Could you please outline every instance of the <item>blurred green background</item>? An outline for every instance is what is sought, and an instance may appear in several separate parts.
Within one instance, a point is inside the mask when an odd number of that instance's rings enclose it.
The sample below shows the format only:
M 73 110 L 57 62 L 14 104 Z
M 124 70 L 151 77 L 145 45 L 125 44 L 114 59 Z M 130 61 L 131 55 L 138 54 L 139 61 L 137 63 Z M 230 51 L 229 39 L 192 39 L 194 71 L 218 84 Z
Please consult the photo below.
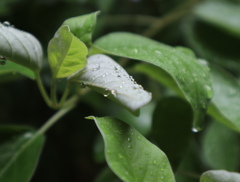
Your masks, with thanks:
M 194 11 L 195 6 L 204 2 L 199 0 L 188 0 L 184 1 L 178 0 L 0 0 L 0 22 L 8 21 L 17 28 L 29 32 L 38 38 L 42 45 L 46 55 L 47 46 L 49 41 L 65 19 L 72 17 L 94 12 L 100 10 L 93 40 L 105 34 L 115 31 L 124 31 L 133 32 L 139 34 L 146 34 L 150 37 L 158 41 L 174 46 L 184 46 L 191 47 L 198 56 L 205 58 L 229 71 L 239 80 L 240 71 L 239 67 L 240 59 L 239 49 L 240 45 L 239 34 L 233 32 L 215 21 L 209 21 L 210 17 L 204 18 L 200 11 Z M 110 115 L 120 115 L 124 118 L 131 118 L 130 114 L 120 107 L 98 94 L 91 92 L 85 97 L 84 97 L 75 109 L 65 116 L 52 128 L 47 132 L 46 141 L 36 172 L 32 178 L 32 182 L 54 182 L 52 181 L 64 182 L 68 181 L 75 182 L 93 181 L 96 177 L 106 165 L 103 159 L 101 138 L 94 122 L 84 119 L 84 117 L 91 115 L 99 116 Z M 25 78 L 14 73 L 0 76 L 0 124 L 5 124 L 28 125 L 38 129 L 55 111 L 48 108 L 45 104 L 34 81 Z M 153 92 L 155 101 L 172 94 L 169 90 L 142 75 L 136 74 L 133 71 L 133 76 L 148 90 Z M 195 141 L 188 157 L 184 161 L 197 161 L 200 167 L 192 168 L 193 172 L 202 172 L 209 168 L 199 162 L 199 157 L 193 156 L 199 148 L 199 138 L 201 138 L 201 134 L 195 134 Z M 158 18 L 165 17 L 174 12 L 180 12 L 171 19 L 164 22 L 162 28 L 158 28 L 155 33 L 147 33 L 150 27 L 154 25 Z M 42 74 L 44 83 L 48 86 L 50 77 L 46 57 L 45 64 Z M 146 109 L 148 113 L 143 120 L 147 122 L 151 120 L 151 115 L 154 104 Z M 146 128 L 141 131 L 148 130 L 151 124 L 142 122 L 139 127 Z M 239 0 L 228 0 L 229 3 L 235 4 L 239 7 Z M 125 63 L 126 69 L 131 68 L 131 63 Z M 191 181 L 198 181 L 194 175 Z M 240 20 L 240 16 L 236 12 L 235 16 Z M 186 169 L 190 164 L 186 162 Z M 183 18 L 183 14 L 188 16 Z

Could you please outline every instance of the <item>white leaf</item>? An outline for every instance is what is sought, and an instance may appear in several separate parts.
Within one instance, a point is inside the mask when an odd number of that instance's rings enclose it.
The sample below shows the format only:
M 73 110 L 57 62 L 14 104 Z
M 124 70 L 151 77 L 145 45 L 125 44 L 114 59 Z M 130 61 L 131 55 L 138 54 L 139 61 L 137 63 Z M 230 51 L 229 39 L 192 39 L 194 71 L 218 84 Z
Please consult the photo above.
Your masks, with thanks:
M 2 25 L 0 22 L 0 56 L 4 57 L 6 59 L 29 68 L 34 71 L 36 71 L 40 70 L 42 62 L 42 58 L 43 54 L 42 48 L 38 40 L 32 35 L 26 32 L 17 29 L 12 27 L 9 23 L 5 22 Z
M 136 83 L 132 77 L 128 75 L 128 74 L 121 66 L 108 56 L 100 54 L 97 54 L 89 57 L 87 65 L 81 75 L 74 79 L 84 85 L 86 85 L 92 88 L 101 93 L 106 97 L 108 97 L 114 101 L 124 106 L 131 111 L 134 112 L 144 105 L 150 102 L 151 98 L 151 93 L 144 90 L 142 86 Z

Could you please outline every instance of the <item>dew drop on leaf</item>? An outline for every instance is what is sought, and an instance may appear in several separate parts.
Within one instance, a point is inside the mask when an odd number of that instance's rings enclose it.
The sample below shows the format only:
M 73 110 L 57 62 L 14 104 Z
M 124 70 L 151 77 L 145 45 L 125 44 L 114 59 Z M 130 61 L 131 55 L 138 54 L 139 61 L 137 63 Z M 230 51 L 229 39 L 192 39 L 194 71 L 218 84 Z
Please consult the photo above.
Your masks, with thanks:
M 208 99 L 212 98 L 213 94 L 213 91 L 211 87 L 207 85 L 205 85 L 206 92 L 207 94 L 207 98 L 210 98 Z

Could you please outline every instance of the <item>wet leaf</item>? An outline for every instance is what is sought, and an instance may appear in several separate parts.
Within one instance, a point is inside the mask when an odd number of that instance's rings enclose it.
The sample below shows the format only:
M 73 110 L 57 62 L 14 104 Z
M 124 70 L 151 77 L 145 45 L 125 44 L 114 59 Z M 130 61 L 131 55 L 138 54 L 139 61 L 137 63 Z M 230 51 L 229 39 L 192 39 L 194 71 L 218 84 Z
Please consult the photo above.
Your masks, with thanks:
M 110 117 L 104 117 L 100 118 L 96 117 L 88 117 L 88 119 L 94 119 L 96 124 L 101 132 L 104 139 L 105 145 L 105 155 L 109 166 L 119 178 L 125 182 L 134 182 L 143 181 L 141 182 L 158 181 L 173 182 L 175 181 L 173 173 L 171 167 L 167 158 L 165 154 L 158 148 L 147 140 L 137 131 L 133 128 L 121 121 Z
M 188 49 L 180 47 L 174 48 L 141 36 L 129 33 L 111 33 L 99 39 L 95 42 L 95 50 L 91 50 L 94 52 L 103 52 L 115 55 L 144 61 L 152 64 L 159 67 L 167 72 L 173 79 L 179 87 L 188 101 L 191 105 L 193 109 L 194 113 L 194 130 L 200 130 L 202 127 L 205 113 L 207 109 L 210 100 L 213 94 L 211 86 L 211 81 L 208 66 L 207 68 L 206 62 L 197 60 L 192 51 Z
M 135 112 L 141 107 L 146 104 L 150 102 L 151 98 L 151 93 L 144 90 L 142 86 L 137 84 L 131 76 L 129 76 L 127 72 L 117 63 L 109 57 L 105 55 L 99 54 L 88 57 L 88 62 L 86 67 L 79 76 L 71 78 L 74 81 L 81 83 L 81 85 L 88 86 L 101 93 L 105 96 L 129 109 L 130 111 Z
M 41 69 L 43 53 L 42 48 L 39 41 L 32 35 L 26 32 L 17 29 L 12 27 L 9 23 L 5 22 L 5 24 L 0 24 L 0 55 L 10 61 L 12 61 L 23 66 L 27 67 L 35 72 L 37 72 Z

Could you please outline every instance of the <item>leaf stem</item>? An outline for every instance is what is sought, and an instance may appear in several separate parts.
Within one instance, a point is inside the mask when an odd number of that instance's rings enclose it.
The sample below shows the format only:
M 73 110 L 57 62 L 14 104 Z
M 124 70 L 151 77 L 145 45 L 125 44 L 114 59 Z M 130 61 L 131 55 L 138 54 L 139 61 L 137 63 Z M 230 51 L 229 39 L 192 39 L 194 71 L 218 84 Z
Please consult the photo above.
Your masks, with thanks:
M 36 81 L 41 94 L 46 104 L 50 107 L 52 107 L 52 102 L 49 97 L 49 95 L 48 95 L 44 86 L 42 82 L 41 75 L 40 77 L 40 72 L 35 72 Z
M 64 104 L 64 107 L 63 107 L 58 111 L 50 118 L 49 118 L 43 126 L 39 129 L 37 133 L 39 134 L 43 134 L 52 126 L 61 118 L 67 113 L 72 110 L 75 106 L 79 98 L 77 95 L 75 95 Z
M 66 100 L 68 95 L 69 95 L 70 90 L 71 86 L 71 82 L 70 84 L 69 80 L 67 84 L 64 92 L 61 99 L 60 98 L 59 107 L 63 107 L 62 106 Z

